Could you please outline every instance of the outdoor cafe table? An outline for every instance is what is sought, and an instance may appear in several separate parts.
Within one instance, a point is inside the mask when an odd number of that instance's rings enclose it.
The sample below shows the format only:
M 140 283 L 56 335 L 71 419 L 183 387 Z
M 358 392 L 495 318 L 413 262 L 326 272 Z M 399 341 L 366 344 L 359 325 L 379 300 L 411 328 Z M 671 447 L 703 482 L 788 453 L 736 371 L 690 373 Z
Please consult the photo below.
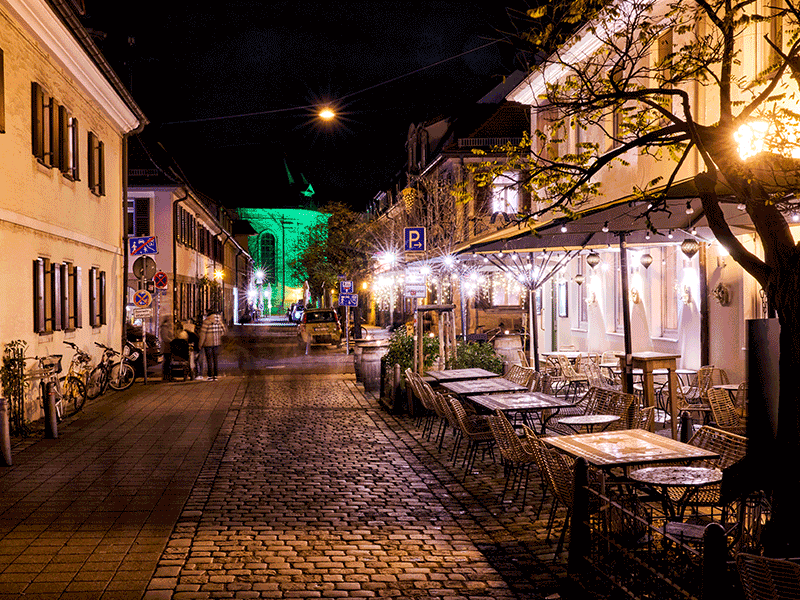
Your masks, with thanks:
M 467 396 L 475 394 L 483 394 L 499 392 L 510 392 L 523 391 L 527 389 L 525 386 L 501 377 L 496 377 L 492 378 L 464 380 L 460 381 L 446 381 L 441 383 L 442 387 L 458 395 Z
M 542 437 L 544 442 L 574 457 L 583 457 L 590 464 L 604 470 L 619 467 L 626 469 L 634 464 L 644 466 L 648 463 L 673 463 L 720 457 L 717 453 L 681 442 L 655 433 L 640 429 L 630 429 L 561 436 Z
M 687 506 L 693 494 L 700 488 L 704 486 L 722 482 L 722 471 L 716 468 L 675 465 L 668 466 L 648 467 L 632 471 L 629 476 L 632 480 L 650 487 L 659 487 L 665 513 L 673 517 L 682 517 Z M 681 497 L 677 502 L 677 512 L 670 501 L 670 497 L 667 491 L 668 487 L 680 487 L 685 489 Z
M 527 425 L 532 426 L 528 419 L 528 412 L 551 410 L 550 414 L 545 417 L 540 414 L 541 434 L 545 434 L 547 422 L 562 408 L 574 406 L 574 402 L 567 401 L 552 395 L 539 392 L 515 392 L 474 395 L 467 396 L 470 401 L 490 411 L 499 410 L 506 412 L 518 412 L 522 414 L 523 420 Z
M 602 426 L 603 429 L 613 422 L 621 420 L 619 415 L 595 414 L 587 414 L 585 415 L 574 415 L 560 418 L 559 423 L 566 425 L 578 434 L 580 427 L 585 427 L 591 433 L 596 426 Z
M 499 377 L 499 374 L 480 368 L 469 368 L 465 369 L 454 369 L 435 371 L 437 370 L 427 371 L 426 375 L 436 380 L 437 383 L 442 383 L 448 381 L 455 381 L 472 379 L 493 378 Z

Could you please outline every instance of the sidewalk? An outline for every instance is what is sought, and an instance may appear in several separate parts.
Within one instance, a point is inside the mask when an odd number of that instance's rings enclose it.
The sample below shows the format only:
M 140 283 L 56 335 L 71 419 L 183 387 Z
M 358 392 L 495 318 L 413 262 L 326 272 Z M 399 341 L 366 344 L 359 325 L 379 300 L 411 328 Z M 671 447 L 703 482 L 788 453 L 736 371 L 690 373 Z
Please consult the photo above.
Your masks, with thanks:
M 61 429 L 59 440 L 39 440 L 15 452 L 13 468 L 0 469 L 0 599 L 17 597 L 103 599 L 357 597 L 548 598 L 559 592 L 565 556 L 552 564 L 553 545 L 543 543 L 547 509 L 536 519 L 541 487 L 532 473 L 527 504 L 499 500 L 504 481 L 502 467 L 487 457 L 465 478 L 459 462 L 453 468 L 447 447 L 440 453 L 408 417 L 388 415 L 348 373 L 318 374 L 281 369 L 272 373 L 222 378 L 218 382 L 154 383 L 101 398 Z M 340 370 L 348 368 L 347 361 L 334 361 Z

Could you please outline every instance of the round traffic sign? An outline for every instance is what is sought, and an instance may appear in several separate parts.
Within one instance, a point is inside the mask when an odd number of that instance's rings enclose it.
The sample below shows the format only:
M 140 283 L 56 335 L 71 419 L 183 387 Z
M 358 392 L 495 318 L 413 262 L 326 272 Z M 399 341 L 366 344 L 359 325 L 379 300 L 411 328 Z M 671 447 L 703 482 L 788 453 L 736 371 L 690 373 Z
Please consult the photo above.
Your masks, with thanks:
M 146 290 L 137 290 L 133 296 L 133 304 L 137 307 L 149 307 L 152 301 L 152 297 L 150 293 Z
M 167 274 L 162 271 L 157 271 L 153 277 L 154 285 L 156 289 L 166 289 L 168 286 L 168 278 Z
M 156 263 L 150 256 L 141 256 L 135 260 L 132 267 L 133 274 L 138 279 L 150 279 L 156 274 Z

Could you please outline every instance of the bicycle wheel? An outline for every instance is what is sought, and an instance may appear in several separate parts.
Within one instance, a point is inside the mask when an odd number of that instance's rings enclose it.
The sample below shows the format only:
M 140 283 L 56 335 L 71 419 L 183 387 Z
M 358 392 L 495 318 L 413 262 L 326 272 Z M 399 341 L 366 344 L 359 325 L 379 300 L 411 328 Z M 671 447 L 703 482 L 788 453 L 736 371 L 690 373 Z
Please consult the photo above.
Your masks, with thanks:
M 126 362 L 124 363 L 115 363 L 111 369 L 111 374 L 108 383 L 111 388 L 118 391 L 127 389 L 133 384 L 135 377 L 135 372 L 132 366 Z
M 76 413 L 82 409 L 87 395 L 86 389 L 82 381 L 76 377 L 69 377 L 65 383 L 63 391 L 63 399 L 66 404 L 65 408 L 72 414 Z
M 89 376 L 86 388 L 87 398 L 94 399 L 100 396 L 105 390 L 108 378 L 105 370 L 101 365 L 97 365 L 91 372 Z

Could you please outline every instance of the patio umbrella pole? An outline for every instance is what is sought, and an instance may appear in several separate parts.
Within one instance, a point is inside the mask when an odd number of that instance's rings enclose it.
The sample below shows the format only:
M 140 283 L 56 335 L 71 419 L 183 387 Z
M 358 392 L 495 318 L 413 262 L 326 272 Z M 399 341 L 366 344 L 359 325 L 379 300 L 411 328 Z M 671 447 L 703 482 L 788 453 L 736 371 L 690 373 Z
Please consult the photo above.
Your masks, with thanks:
M 538 337 L 535 307 L 535 289 L 529 289 L 529 297 L 528 301 L 529 305 L 529 342 L 530 364 L 534 365 L 535 370 L 538 372 L 540 368 L 538 352 Z
M 627 256 L 627 252 L 624 232 L 618 232 L 620 251 L 621 282 L 622 286 L 623 317 L 624 339 L 626 389 L 630 394 L 633 390 L 632 347 L 629 296 L 629 286 Z

